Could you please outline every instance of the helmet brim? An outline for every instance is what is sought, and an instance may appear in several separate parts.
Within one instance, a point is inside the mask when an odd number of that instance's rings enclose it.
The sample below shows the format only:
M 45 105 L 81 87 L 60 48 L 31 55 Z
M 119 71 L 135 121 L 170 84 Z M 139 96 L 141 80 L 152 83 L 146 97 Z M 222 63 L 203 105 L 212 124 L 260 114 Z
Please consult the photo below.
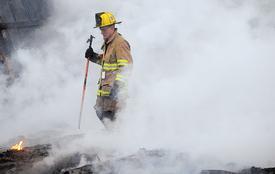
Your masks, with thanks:
M 121 24 L 123 22 L 120 21 L 113 24 L 104 26 L 96 26 L 92 28 L 94 28 L 105 27 L 117 24 Z

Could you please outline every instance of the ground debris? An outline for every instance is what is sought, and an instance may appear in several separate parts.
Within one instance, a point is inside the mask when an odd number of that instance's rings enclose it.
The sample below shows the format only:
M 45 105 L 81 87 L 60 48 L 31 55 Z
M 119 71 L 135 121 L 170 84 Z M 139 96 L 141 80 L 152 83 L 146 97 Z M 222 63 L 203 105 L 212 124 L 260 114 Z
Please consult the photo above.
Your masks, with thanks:
M 221 170 L 204 170 L 200 173 L 203 174 L 275 174 L 275 168 L 263 168 L 255 167 L 251 167 L 251 168 L 240 170 L 242 171 L 237 172 L 233 172 Z
M 161 150 L 151 150 L 141 149 L 135 154 L 120 158 L 107 160 L 108 161 L 99 161 L 95 163 L 86 165 L 79 167 L 63 169 L 59 174 L 129 174 L 127 173 L 136 174 L 144 173 L 153 174 L 178 174 L 182 173 L 195 174 L 275 174 L 275 168 L 265 168 L 253 167 L 234 172 L 222 170 L 202 170 L 198 169 L 196 164 L 195 164 L 189 159 L 188 155 L 182 153 L 176 154 Z
M 199 169 L 197 164 L 186 154 L 182 153 L 178 153 L 162 150 L 152 150 L 140 149 L 138 152 L 131 155 L 120 157 L 113 157 L 102 160 L 95 149 L 91 150 L 87 150 L 82 153 L 75 152 L 75 153 L 60 155 L 54 158 L 53 163 L 45 163 L 43 159 L 49 155 L 49 151 L 52 145 L 46 144 L 44 145 L 38 145 L 31 147 L 25 147 L 22 151 L 8 150 L 0 150 L 0 174 L 34 174 L 38 173 L 41 174 L 138 174 L 142 173 L 147 174 L 178 174 L 182 173 L 195 174 L 275 174 L 275 168 L 265 168 L 253 167 L 234 172 L 223 170 L 203 170 Z
M 160 150 L 152 150 L 140 149 L 137 153 L 124 157 L 114 159 L 110 159 L 106 161 L 97 161 L 96 163 L 84 165 L 85 166 L 80 167 L 65 169 L 62 170 L 61 174 L 130 174 L 128 173 L 135 174 L 145 173 L 156 174 L 169 174 L 186 173 L 193 174 L 198 173 L 196 167 L 190 162 L 188 157 L 184 154 L 172 154 L 166 151 Z
M 0 173 L 7 174 L 17 173 L 26 169 L 32 167 L 33 163 L 37 162 L 43 159 L 49 155 L 49 150 L 51 149 L 51 145 L 49 144 L 45 144 L 43 145 L 38 145 L 30 147 L 26 147 L 21 150 L 12 150 L 8 149 L 4 150 L 2 149 L 0 152 Z

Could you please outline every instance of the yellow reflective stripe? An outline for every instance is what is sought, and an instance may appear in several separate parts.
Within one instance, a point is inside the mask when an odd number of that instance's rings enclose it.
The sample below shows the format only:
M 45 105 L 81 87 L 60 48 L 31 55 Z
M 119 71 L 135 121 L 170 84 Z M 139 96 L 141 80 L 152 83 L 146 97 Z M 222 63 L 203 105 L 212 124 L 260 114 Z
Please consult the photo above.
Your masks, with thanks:
M 118 68 L 116 67 L 103 67 L 103 70 L 108 71 L 118 70 Z
M 125 80 L 118 78 L 114 79 L 117 81 L 125 82 Z
M 128 63 L 128 60 L 126 59 L 117 59 L 117 62 L 120 63 Z
M 103 66 L 117 66 L 117 63 L 111 63 L 113 64 L 106 63 L 105 62 Z
M 118 66 L 127 66 L 129 64 L 127 63 L 118 63 Z
M 115 80 L 125 82 L 126 81 L 126 77 L 120 74 L 117 74 Z
M 121 74 L 117 74 L 116 77 L 121 78 L 125 78 L 125 76 Z
M 125 76 L 119 73 L 117 74 L 116 75 L 116 76 L 123 77 Z
M 109 71 L 117 70 L 119 67 L 120 66 L 127 66 L 129 61 L 125 59 L 117 59 L 117 63 L 104 63 L 102 67 L 103 67 L 104 70 Z
M 110 95 L 110 91 L 98 90 L 97 91 L 97 95 L 100 96 L 109 96 Z
M 113 64 L 108 63 L 104 63 L 103 66 L 103 70 L 110 71 L 117 70 L 118 68 L 118 67 L 117 63 L 111 63 Z
M 129 62 L 127 59 L 117 59 L 118 64 L 116 65 L 121 66 L 127 66 Z

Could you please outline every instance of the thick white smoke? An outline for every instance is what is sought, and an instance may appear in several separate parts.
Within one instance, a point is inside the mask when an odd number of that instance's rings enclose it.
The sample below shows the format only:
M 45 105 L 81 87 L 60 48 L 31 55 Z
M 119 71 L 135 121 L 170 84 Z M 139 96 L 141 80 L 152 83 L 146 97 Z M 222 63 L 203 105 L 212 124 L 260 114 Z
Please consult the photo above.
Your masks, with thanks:
M 19 79 L 8 89 L 1 85 L 0 127 L 2 143 L 13 137 L 20 135 L 34 135 L 41 131 L 49 130 L 76 131 L 77 129 L 80 101 L 84 72 L 84 53 L 88 45 L 85 43 L 91 33 L 96 36 L 93 46 L 99 53 L 102 39 L 99 31 L 92 28 L 94 24 L 94 13 L 102 11 L 112 11 L 118 19 L 124 22 L 117 28 L 130 43 L 134 62 L 134 68 L 130 86 L 130 97 L 127 109 L 120 114 L 116 131 L 113 135 L 109 135 L 100 133 L 102 126 L 92 108 L 95 102 L 96 83 L 99 73 L 99 67 L 93 64 L 90 68 L 82 125 L 84 131 L 92 132 L 93 137 L 87 136 L 83 142 L 96 146 L 109 147 L 132 150 L 142 147 L 171 149 L 187 153 L 194 157 L 214 158 L 226 162 L 235 162 L 244 165 L 257 165 L 268 166 L 274 163 L 275 142 L 274 137 L 274 103 L 275 99 L 274 90 L 275 85 L 274 81 L 275 29 L 274 13 L 275 3 L 271 0 L 262 1 L 234 0 L 159 1 L 87 1 L 60 0 L 53 2 L 54 7 L 52 15 L 47 24 L 35 33 L 33 48 L 19 48 L 12 57 L 22 63 L 23 69 Z

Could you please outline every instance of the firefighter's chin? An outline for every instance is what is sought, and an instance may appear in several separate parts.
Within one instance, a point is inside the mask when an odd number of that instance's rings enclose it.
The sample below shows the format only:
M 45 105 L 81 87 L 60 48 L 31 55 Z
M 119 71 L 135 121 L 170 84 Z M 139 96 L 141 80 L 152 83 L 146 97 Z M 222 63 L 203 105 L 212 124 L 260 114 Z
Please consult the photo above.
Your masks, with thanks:
M 107 35 L 103 35 L 103 38 L 106 42 L 109 38 L 109 36 Z

